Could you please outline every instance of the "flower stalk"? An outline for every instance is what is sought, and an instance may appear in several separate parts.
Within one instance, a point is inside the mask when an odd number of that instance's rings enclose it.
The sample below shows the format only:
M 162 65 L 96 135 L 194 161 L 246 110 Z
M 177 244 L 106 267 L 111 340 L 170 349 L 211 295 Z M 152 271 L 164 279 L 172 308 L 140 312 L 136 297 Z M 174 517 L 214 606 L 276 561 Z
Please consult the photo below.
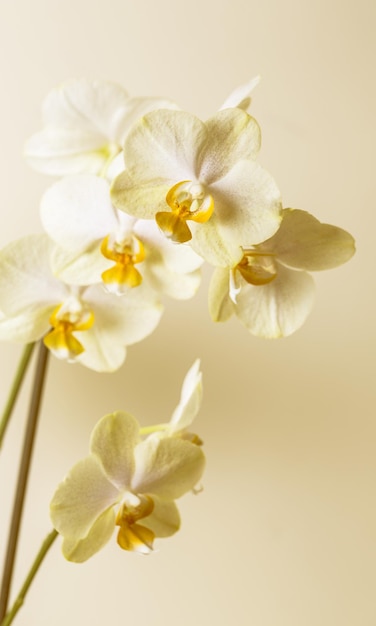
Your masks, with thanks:
M 35 374 L 34 383 L 30 404 L 20 465 L 9 535 L 3 573 L 0 595 L 0 624 L 6 614 L 16 554 L 19 533 L 27 485 L 38 420 L 44 384 L 49 352 L 42 342 L 40 342 L 39 351 Z
M 1 448 L 6 429 L 13 411 L 29 363 L 34 349 L 35 343 L 28 343 L 25 347 L 20 360 L 10 391 L 0 422 L 0 448 Z
M 33 563 L 31 568 L 19 593 L 10 611 L 6 615 L 0 624 L 0 626 L 8 626 L 12 623 L 14 618 L 24 602 L 27 592 L 49 549 L 58 535 L 57 530 L 52 530 L 47 536 L 43 542 L 41 547 Z

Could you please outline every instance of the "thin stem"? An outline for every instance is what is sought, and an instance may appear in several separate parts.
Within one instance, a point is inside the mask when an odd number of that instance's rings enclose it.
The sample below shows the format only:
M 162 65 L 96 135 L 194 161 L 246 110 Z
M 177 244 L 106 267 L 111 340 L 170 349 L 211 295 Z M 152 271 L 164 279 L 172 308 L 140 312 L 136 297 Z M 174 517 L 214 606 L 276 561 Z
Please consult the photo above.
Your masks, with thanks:
M 0 449 L 5 433 L 6 429 L 18 396 L 31 356 L 35 345 L 34 342 L 26 345 L 23 352 L 16 372 L 8 398 L 0 423 Z
M 139 431 L 140 435 L 142 436 L 165 430 L 169 427 L 169 423 L 163 423 L 161 424 L 153 425 L 145 427 L 141 427 Z
M 17 613 L 24 603 L 25 597 L 30 586 L 51 545 L 52 545 L 58 534 L 56 530 L 52 530 L 47 536 L 44 541 L 33 563 L 31 568 L 19 593 L 11 609 L 7 614 L 1 623 L 0 626 L 9 626 L 12 622 Z
M 6 614 L 15 559 L 19 532 L 28 478 L 41 401 L 49 352 L 41 340 L 40 344 L 30 405 L 19 471 L 8 542 L 4 566 L 0 597 L 0 624 Z

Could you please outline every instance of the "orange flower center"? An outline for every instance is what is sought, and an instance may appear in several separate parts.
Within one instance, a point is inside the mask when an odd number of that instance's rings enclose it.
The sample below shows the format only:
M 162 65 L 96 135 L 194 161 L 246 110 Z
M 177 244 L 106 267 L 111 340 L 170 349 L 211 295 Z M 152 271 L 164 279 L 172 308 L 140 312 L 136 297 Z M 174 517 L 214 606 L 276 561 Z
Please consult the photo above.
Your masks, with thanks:
M 117 538 L 117 541 L 120 547 L 125 550 L 139 552 L 145 554 L 149 554 L 153 549 L 153 543 L 155 536 L 151 530 L 144 526 L 138 523 L 138 521 L 150 515 L 154 508 L 154 502 L 150 496 L 142 495 L 133 498 L 138 502 L 132 503 L 123 503 L 118 511 L 115 524 L 120 526 Z
M 79 300 L 73 298 L 64 303 L 58 305 L 54 310 L 50 317 L 49 322 L 53 329 L 44 337 L 44 343 L 57 358 L 73 361 L 85 350 L 73 333 L 77 331 L 85 331 L 91 328 L 94 323 L 94 313 L 79 302 Z
M 101 277 L 105 286 L 108 291 L 119 295 L 125 292 L 129 288 L 135 287 L 141 284 L 142 277 L 139 271 L 134 267 L 137 263 L 141 263 L 145 257 L 145 252 L 143 243 L 133 234 L 124 241 L 117 241 L 114 237 L 110 235 L 105 238 L 101 245 L 101 252 L 105 258 L 114 261 L 114 265 L 109 269 L 103 272 Z
M 201 184 L 190 181 L 183 181 L 174 185 L 168 192 L 165 200 L 172 211 L 167 211 L 157 212 L 155 218 L 158 225 L 165 235 L 173 241 L 179 243 L 183 243 L 188 241 L 192 238 L 192 234 L 187 224 L 187 220 L 191 220 L 198 223 L 206 223 L 210 218 L 214 209 L 214 202 L 212 196 L 206 193 L 204 188 Z

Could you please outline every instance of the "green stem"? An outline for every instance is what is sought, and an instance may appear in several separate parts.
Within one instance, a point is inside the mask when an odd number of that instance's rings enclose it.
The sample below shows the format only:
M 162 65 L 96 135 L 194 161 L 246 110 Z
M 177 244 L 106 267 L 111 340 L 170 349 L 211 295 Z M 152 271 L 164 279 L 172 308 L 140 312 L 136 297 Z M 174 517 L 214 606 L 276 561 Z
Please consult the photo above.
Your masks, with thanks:
M 26 345 L 22 354 L 12 385 L 4 411 L 0 423 L 0 448 L 1 448 L 6 429 L 18 396 L 31 356 L 35 345 L 34 342 Z
M 28 478 L 41 401 L 49 352 L 41 340 L 39 351 L 27 422 L 16 490 L 5 560 L 0 595 L 0 625 L 7 611 L 8 601 L 18 541 L 19 532 Z
M 163 423 L 161 424 L 153 425 L 145 427 L 141 427 L 139 431 L 140 435 L 142 436 L 165 430 L 168 428 L 169 424 L 167 423 Z
M 41 547 L 33 563 L 31 568 L 19 593 L 11 609 L 7 614 L 1 623 L 0 626 L 9 626 L 12 622 L 17 613 L 23 604 L 28 590 L 36 574 L 48 551 L 58 534 L 55 529 L 48 534 Z

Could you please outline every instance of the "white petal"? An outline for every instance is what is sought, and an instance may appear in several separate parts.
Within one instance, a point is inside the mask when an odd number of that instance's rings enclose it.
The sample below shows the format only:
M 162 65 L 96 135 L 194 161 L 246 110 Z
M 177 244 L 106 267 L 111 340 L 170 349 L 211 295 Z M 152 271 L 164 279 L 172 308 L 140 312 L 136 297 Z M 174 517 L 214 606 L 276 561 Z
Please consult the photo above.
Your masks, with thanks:
M 119 138 L 116 133 L 120 122 L 126 113 L 129 99 L 122 87 L 105 81 L 73 80 L 50 92 L 43 104 L 43 113 L 45 130 L 33 136 L 26 145 L 25 151 L 26 157 L 33 167 L 48 174 L 61 175 L 83 172 L 99 173 L 110 156 L 111 144 L 116 144 Z
M 208 298 L 209 308 L 210 314 L 214 322 L 223 322 L 229 319 L 234 312 L 234 304 L 229 295 L 229 281 L 230 277 L 229 274 L 230 270 L 226 268 L 217 268 L 213 274 L 210 282 Z
M 150 250 L 158 249 L 163 257 L 164 262 L 171 272 L 182 273 L 187 273 L 192 272 L 200 268 L 203 263 L 203 259 L 191 249 L 190 245 L 182 244 L 176 244 L 163 235 L 160 230 L 155 221 L 138 219 L 134 228 L 134 232 Z
M 84 172 L 99 175 L 109 155 L 105 149 L 106 139 L 101 135 L 79 130 L 47 128 L 31 137 L 26 144 L 24 151 L 25 158 L 32 168 L 45 174 L 55 176 L 61 176 L 77 174 Z
M 90 175 L 78 175 L 64 178 L 52 185 L 43 196 L 41 204 L 41 215 L 43 226 L 51 238 L 61 247 L 71 250 L 84 251 L 94 243 L 116 229 L 118 222 L 115 210 L 112 205 L 110 198 L 109 185 L 104 179 Z
M 261 249 L 277 254 L 279 260 L 289 266 L 310 271 L 330 269 L 338 266 L 349 260 L 355 252 L 355 245 L 353 237 L 347 232 L 338 227 L 322 223 L 309 213 L 301 210 L 284 209 L 281 227 L 271 239 L 262 244 Z
M 286 268 L 278 263 L 277 277 L 267 285 L 256 286 L 243 282 L 241 290 L 237 297 L 235 311 L 238 317 L 251 333 L 264 338 L 277 338 L 290 335 L 302 326 L 312 308 L 314 299 L 314 283 L 312 277 L 307 273 Z
M 154 508 L 152 514 L 147 517 L 140 520 L 140 524 L 150 529 L 156 536 L 162 538 L 171 536 L 180 529 L 180 515 L 176 504 L 172 501 L 165 501 L 161 500 L 155 496 L 153 496 Z
M 9 317 L 5 317 L 0 320 L 0 341 L 12 341 L 22 343 L 28 343 L 36 341 L 42 338 L 48 331 L 50 327 L 49 320 L 54 308 L 54 305 L 43 308 L 34 306 L 23 313 Z
M 203 224 L 195 224 L 193 221 L 188 223 L 193 235 L 193 239 L 189 242 L 192 248 L 203 258 L 212 265 L 218 267 L 231 267 L 236 265 L 241 259 L 243 255 L 243 250 L 240 244 L 233 235 L 230 227 L 224 228 L 220 222 L 220 218 L 215 211 L 209 221 Z
M 44 313 L 51 305 L 56 305 L 64 300 L 68 292 L 67 288 L 53 276 L 50 266 L 50 256 L 52 249 L 52 245 L 47 235 L 31 235 L 9 244 L 0 251 L 0 307 L 7 316 L 12 316 L 40 309 Z
M 128 171 L 124 171 L 120 175 L 116 177 L 111 186 L 111 198 L 113 203 L 116 208 L 138 218 L 147 219 L 153 219 L 157 211 L 165 211 L 168 207 L 166 200 L 167 193 L 174 183 L 174 180 L 155 179 L 139 184 L 137 180 L 131 178 Z
M 97 80 L 92 81 L 84 79 L 76 79 L 68 82 L 50 92 L 43 104 L 43 115 L 45 124 L 49 127 L 62 128 L 69 128 L 95 131 L 106 137 L 115 138 L 111 132 L 121 111 L 128 106 L 129 96 L 121 86 L 107 81 Z
M 198 358 L 193 364 L 186 375 L 182 386 L 181 397 L 178 405 L 174 411 L 169 424 L 171 432 L 176 432 L 184 429 L 191 425 L 199 410 L 202 400 L 202 373 L 200 370 L 200 361 Z
M 121 86 L 105 81 L 73 80 L 52 91 L 45 100 L 43 107 L 45 129 L 31 138 L 26 145 L 25 154 L 30 164 L 36 169 L 48 174 L 63 175 L 84 172 L 99 174 L 105 169 L 122 146 L 126 135 L 136 119 L 147 112 L 160 108 L 176 108 L 175 104 L 169 100 L 158 98 L 130 98 Z
M 174 244 L 163 235 L 154 221 L 138 220 L 134 229 L 135 233 L 145 246 L 146 258 L 140 267 L 143 278 L 155 291 L 176 299 L 188 299 L 196 293 L 201 281 L 201 272 L 198 268 L 202 265 L 203 259 L 188 246 Z
M 281 219 L 281 199 L 279 190 L 272 176 L 257 163 L 250 160 L 238 162 L 236 166 L 223 178 L 210 187 L 210 191 L 214 199 L 214 210 L 218 220 L 218 229 L 220 229 L 222 238 L 244 247 L 248 247 L 265 240 L 275 233 L 279 226 Z
M 223 178 L 236 164 L 239 160 L 255 158 L 260 148 L 261 142 L 261 132 L 256 120 L 240 109 L 233 108 L 223 110 L 218 112 L 206 122 L 207 139 L 199 155 L 199 180 L 203 183 L 210 184 Z
M 132 416 L 124 412 L 117 411 L 111 414 L 106 415 L 98 422 L 93 431 L 91 436 L 90 447 L 91 452 L 98 458 L 107 477 L 114 484 L 121 490 L 129 487 L 134 470 L 135 465 L 134 456 L 134 449 L 140 438 L 139 435 L 140 426 L 136 419 Z
M 72 539 L 68 537 L 64 538 L 62 546 L 62 551 L 65 558 L 69 561 L 79 563 L 86 561 L 103 547 L 108 542 L 112 535 L 115 527 L 115 513 L 112 507 L 101 515 L 92 526 L 87 536 L 83 539 Z
M 142 285 L 134 289 L 130 289 L 124 296 L 118 296 L 105 292 L 101 285 L 94 285 L 87 288 L 83 295 L 83 299 L 94 313 L 95 320 L 94 324 L 89 330 L 77 332 L 74 334 L 86 349 L 77 360 L 86 366 L 97 371 L 114 371 L 124 362 L 126 352 L 125 347 L 143 339 L 153 331 L 159 322 L 162 312 L 162 308 L 155 294 Z
M 223 109 L 233 107 L 237 107 L 242 109 L 246 111 L 249 107 L 251 102 L 251 94 L 254 88 L 256 87 L 260 80 L 260 76 L 256 76 L 247 83 L 236 88 L 227 98 L 223 104 L 220 109 Z
M 97 520 L 105 511 L 116 503 L 119 497 L 119 491 L 106 477 L 99 462 L 94 456 L 90 455 L 76 464 L 70 471 L 66 478 L 58 487 L 52 499 L 50 506 L 50 512 L 52 523 L 59 533 L 73 540 L 85 538 Z
M 102 279 L 101 277 L 103 272 L 113 266 L 114 262 L 105 258 L 101 252 L 99 243 L 95 243 L 90 247 L 83 251 L 69 251 L 56 247 L 51 254 L 51 265 L 54 275 L 64 282 L 72 285 L 76 285 L 80 286 L 101 283 Z
M 163 262 L 163 259 L 152 257 L 148 260 L 151 261 L 143 266 L 143 275 L 148 284 L 159 293 L 162 293 L 171 298 L 179 300 L 185 300 L 191 298 L 196 294 L 201 282 L 201 272 L 198 270 L 189 274 L 180 274 L 170 271 Z
M 175 110 L 179 108 L 173 101 L 164 98 L 148 97 L 134 97 L 129 99 L 126 113 L 121 120 L 119 120 L 116 131 L 116 136 L 120 144 L 123 145 L 127 135 L 132 127 L 140 118 L 153 111 L 161 109 L 170 110 Z
M 200 479 L 205 465 L 205 457 L 200 447 L 188 441 L 175 437 L 160 438 L 157 433 L 148 437 L 135 448 L 136 468 L 132 483 L 132 490 L 137 493 L 155 494 L 163 499 L 172 500 L 180 497 L 195 486 Z
M 186 180 L 195 180 L 197 173 L 196 162 L 203 145 L 207 138 L 207 133 L 204 123 L 193 115 L 182 111 L 160 110 L 148 114 L 134 125 L 125 142 L 124 149 L 124 157 L 126 166 L 131 176 L 138 185 L 156 179 L 163 179 L 174 183 Z

